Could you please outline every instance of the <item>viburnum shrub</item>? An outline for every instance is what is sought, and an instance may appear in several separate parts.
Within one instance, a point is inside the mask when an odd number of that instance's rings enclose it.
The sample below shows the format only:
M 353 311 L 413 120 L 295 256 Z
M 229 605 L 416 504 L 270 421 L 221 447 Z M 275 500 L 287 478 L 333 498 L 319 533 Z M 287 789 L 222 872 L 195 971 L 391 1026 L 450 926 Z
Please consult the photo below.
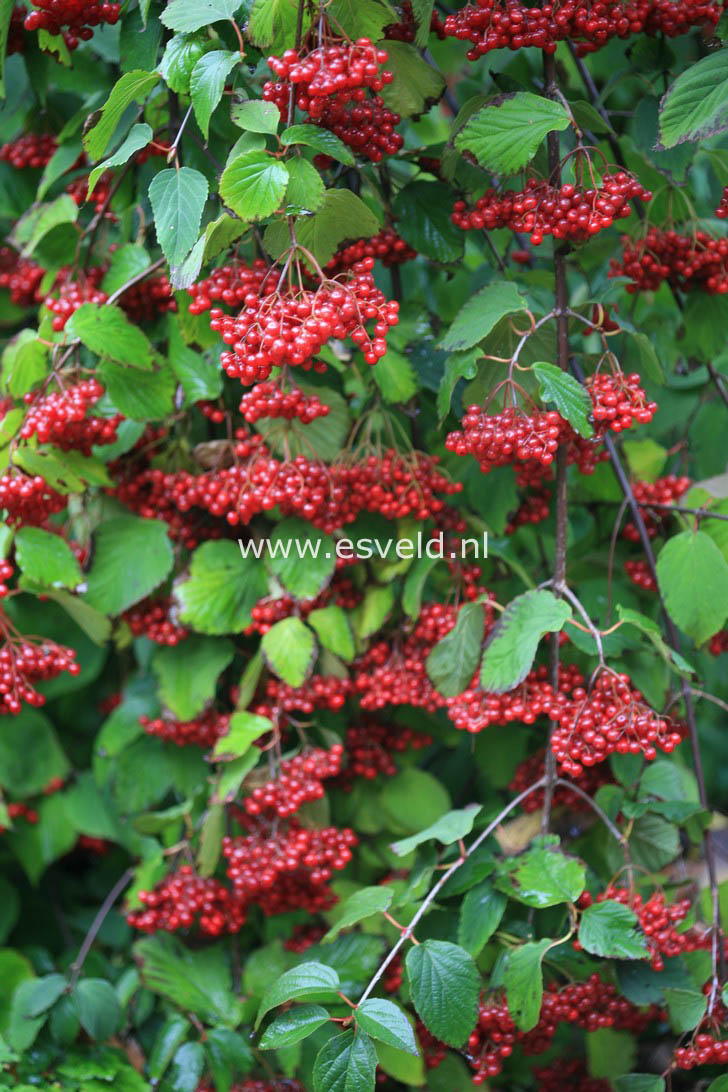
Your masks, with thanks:
M 724 1092 L 728 1086 L 728 959 L 725 870 L 728 595 L 728 18 L 722 0 L 452 0 L 126 0 L 0 0 L 0 863 L 0 1089 L 88 1092 L 467 1092 Z

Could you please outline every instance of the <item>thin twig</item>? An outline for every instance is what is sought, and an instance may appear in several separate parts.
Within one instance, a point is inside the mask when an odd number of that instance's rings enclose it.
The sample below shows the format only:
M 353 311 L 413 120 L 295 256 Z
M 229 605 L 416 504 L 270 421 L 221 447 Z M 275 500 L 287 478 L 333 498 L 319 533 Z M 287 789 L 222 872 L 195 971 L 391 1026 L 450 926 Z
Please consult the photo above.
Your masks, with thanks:
M 105 920 L 117 899 L 131 881 L 135 873 L 135 869 L 131 866 L 120 877 L 107 895 L 97 913 L 83 941 L 76 958 L 71 967 L 71 975 L 68 990 L 72 990 L 77 981 L 86 958 Z

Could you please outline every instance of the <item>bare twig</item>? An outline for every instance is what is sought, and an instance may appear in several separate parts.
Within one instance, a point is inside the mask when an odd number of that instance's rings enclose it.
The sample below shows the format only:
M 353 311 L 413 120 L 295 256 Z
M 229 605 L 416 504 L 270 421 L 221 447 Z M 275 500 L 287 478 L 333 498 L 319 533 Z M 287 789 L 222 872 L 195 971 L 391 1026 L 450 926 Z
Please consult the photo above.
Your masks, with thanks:
M 117 899 L 131 881 L 136 870 L 130 866 L 119 878 L 107 895 L 97 913 L 83 941 L 76 958 L 71 967 L 71 976 L 69 982 L 69 992 L 75 986 L 86 958 L 105 920 Z

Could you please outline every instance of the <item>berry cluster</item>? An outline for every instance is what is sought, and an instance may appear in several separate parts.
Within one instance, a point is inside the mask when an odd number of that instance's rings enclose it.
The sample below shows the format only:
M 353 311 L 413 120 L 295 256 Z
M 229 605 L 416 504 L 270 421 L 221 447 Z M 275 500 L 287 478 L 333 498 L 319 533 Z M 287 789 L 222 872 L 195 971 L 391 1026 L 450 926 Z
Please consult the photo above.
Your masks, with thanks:
M 246 634 L 254 633 L 265 634 L 275 623 L 296 613 L 302 618 L 306 618 L 311 611 L 321 608 L 332 602 L 346 609 L 352 609 L 361 601 L 361 594 L 347 578 L 335 574 L 332 583 L 313 599 L 298 601 L 286 595 L 261 599 L 251 610 L 251 625 L 244 630 Z
M 509 516 L 505 531 L 506 535 L 511 535 L 521 526 L 535 525 L 547 519 L 550 513 L 551 503 L 551 492 L 544 488 L 540 488 L 527 494 L 518 509 Z
M 11 821 L 21 818 L 33 825 L 39 821 L 39 815 L 37 811 L 23 802 L 7 803 L 7 810 L 8 816 Z M 8 829 L 7 827 L 0 825 L 0 834 L 6 833 Z
M 632 282 L 626 286 L 628 292 L 634 293 L 646 290 L 655 291 L 664 281 L 674 288 L 686 291 L 697 288 L 710 294 L 723 294 L 728 292 L 728 238 L 714 238 L 700 229 L 689 235 L 682 235 L 674 231 L 664 231 L 650 226 L 644 237 L 635 240 L 625 237 L 621 258 L 611 260 L 609 276 L 626 276 Z
M 343 707 L 351 691 L 351 684 L 347 677 L 313 675 L 301 686 L 295 688 L 272 677 L 266 681 L 264 700 L 255 707 L 254 712 L 262 716 L 269 716 L 276 711 L 287 713 L 295 711 L 310 714 L 319 709 L 326 709 L 335 712 Z
M 191 866 L 185 865 L 176 872 L 169 875 L 151 891 L 139 891 L 138 897 L 144 908 L 130 911 L 127 915 L 128 924 L 146 933 L 161 931 L 175 932 L 180 929 L 189 929 L 196 925 L 203 934 L 210 936 L 239 932 L 245 921 L 245 907 L 221 883 L 213 878 L 204 878 L 196 875 Z
M 487 473 L 494 468 L 517 462 L 535 462 L 547 469 L 553 461 L 564 432 L 565 421 L 557 411 L 537 411 L 529 415 L 515 407 L 509 407 L 496 414 L 489 414 L 477 405 L 470 405 L 462 421 L 462 431 L 452 432 L 446 438 L 445 445 L 448 450 L 462 456 L 471 454 L 479 461 L 481 472 Z
M 80 275 L 79 280 L 73 280 L 71 270 L 62 270 L 55 285 L 59 295 L 48 294 L 43 302 L 53 314 L 52 327 L 54 331 L 59 332 L 63 330 L 68 320 L 83 303 L 90 302 L 100 304 L 106 301 L 107 295 L 98 287 L 103 276 L 103 270 L 99 267 L 95 267 Z
M 411 0 L 405 0 L 398 6 L 400 14 L 400 22 L 384 26 L 383 37 L 387 40 L 393 40 L 414 43 L 416 35 L 416 25 Z M 433 9 L 430 19 L 430 31 L 442 40 L 446 37 L 443 23 L 437 11 Z
M 298 419 L 304 424 L 310 423 L 318 418 L 327 416 L 330 412 L 329 406 L 321 402 L 316 394 L 306 395 L 299 387 L 291 387 L 288 391 L 284 391 L 278 382 L 262 382 L 255 385 L 252 390 L 244 394 L 240 403 L 239 410 L 247 423 L 253 423 L 262 418 L 282 418 L 286 420 Z
M 689 899 L 682 899 L 675 903 L 666 903 L 664 893 L 656 890 L 646 901 L 638 892 L 631 892 L 625 888 L 616 888 L 611 885 L 594 899 L 588 892 L 584 892 L 579 899 L 579 907 L 585 908 L 596 902 L 615 901 L 631 908 L 637 916 L 640 927 L 646 938 L 650 952 L 652 968 L 657 971 L 664 970 L 664 957 L 671 958 L 686 952 L 692 952 L 711 946 L 710 932 L 692 928 L 680 933 L 675 927 L 683 921 L 690 909 L 691 903 Z M 578 941 L 573 944 L 579 948 Z
M 529 233 L 531 243 L 536 246 L 541 244 L 545 235 L 577 242 L 585 241 L 610 226 L 616 220 L 631 215 L 630 201 L 637 199 L 647 202 L 653 198 L 630 173 L 620 171 L 615 174 L 605 173 L 599 185 L 590 188 L 565 182 L 558 188 L 542 180 L 530 179 L 522 191 L 504 191 L 488 190 L 469 212 L 463 200 L 456 202 L 452 215 L 452 223 L 464 230 L 505 228 L 520 233 Z
M 155 320 L 162 314 L 177 311 L 177 302 L 174 296 L 172 287 L 166 274 L 150 277 L 131 286 L 119 297 L 118 304 L 133 323 L 151 322 Z
M 430 736 L 405 727 L 368 720 L 348 727 L 345 739 L 345 746 L 347 762 L 346 768 L 337 780 L 337 785 L 346 791 L 350 790 L 355 780 L 361 778 L 372 780 L 380 776 L 394 776 L 398 770 L 392 755 L 411 749 L 419 750 L 433 742 Z
M 685 1047 L 679 1047 L 675 1050 L 674 1063 L 677 1068 L 687 1070 L 704 1065 L 728 1065 L 728 1039 L 715 1038 L 710 1034 L 702 1032 L 695 1036 L 692 1045 Z
M 327 931 L 324 927 L 314 924 L 303 924 L 294 926 L 293 933 L 284 942 L 284 949 L 300 954 L 306 951 L 311 947 L 319 943 Z
M 519 794 L 543 776 L 545 772 L 545 748 L 519 762 L 508 788 L 515 794 Z M 601 786 L 614 782 L 609 769 L 601 765 L 585 769 L 574 781 L 580 790 L 593 797 Z M 562 807 L 571 811 L 590 811 L 590 805 L 576 792 L 567 787 L 557 786 L 553 794 L 553 807 Z M 521 808 L 527 813 L 538 811 L 544 804 L 544 790 L 538 790 L 533 792 L 522 801 Z
M 198 315 L 210 310 L 214 303 L 220 303 L 232 309 L 241 306 L 249 296 L 256 296 L 260 294 L 269 273 L 269 268 L 262 259 L 257 259 L 249 267 L 241 261 L 236 261 L 232 264 L 221 266 L 211 272 L 210 276 L 190 286 L 187 291 L 192 298 L 189 308 L 191 315 Z
M 580 1059 L 557 1059 L 544 1066 L 534 1068 L 533 1075 L 538 1081 L 539 1092 L 610 1092 L 611 1084 L 605 1079 L 589 1077 L 584 1061 Z
M 314 748 L 281 762 L 278 775 L 275 779 L 255 788 L 243 802 L 244 809 L 250 816 L 276 815 L 280 818 L 287 818 L 294 814 L 304 803 L 320 799 L 324 796 L 323 780 L 339 775 L 344 754 L 344 745 L 335 743 L 330 750 Z
M 319 46 L 301 55 L 295 49 L 289 49 L 280 57 L 272 56 L 267 59 L 268 66 L 278 79 L 295 86 L 295 105 L 314 119 L 319 118 L 332 100 L 342 104 L 352 101 L 363 101 L 367 89 L 377 93 L 393 80 L 393 73 L 380 68 L 389 59 L 386 51 L 379 49 L 367 38 L 360 38 L 354 43 L 338 42 Z
M 657 403 L 647 401 L 644 389 L 640 386 L 641 378 L 636 372 L 625 376 L 622 372 L 610 373 L 604 372 L 595 374 L 587 379 L 586 385 L 593 405 L 593 417 L 597 434 L 602 434 L 608 429 L 618 433 L 631 427 L 633 423 L 644 424 L 649 423 L 657 410 Z
M 81 667 L 76 661 L 76 653 L 74 649 L 59 645 L 48 639 L 36 640 L 9 634 L 7 622 L 3 617 L 2 624 L 4 642 L 0 650 L 0 715 L 16 715 L 21 712 L 23 703 L 36 707 L 44 706 L 46 698 L 34 688 L 36 683 L 55 678 L 63 671 L 75 676 L 80 673 Z
M 186 637 L 189 631 L 186 627 L 179 625 L 171 615 L 174 609 L 174 604 L 171 596 L 160 599 L 145 599 L 127 610 L 121 617 L 127 622 L 134 637 L 145 637 L 159 645 L 174 646 Z
M 112 171 L 106 171 L 99 178 L 89 200 L 93 206 L 95 212 L 99 214 L 104 213 L 111 221 L 116 221 L 116 216 L 107 210 L 111 198 L 114 176 Z M 67 184 L 66 191 L 79 208 L 87 202 L 89 175 L 82 175 Z
M 715 212 L 716 217 L 720 219 L 724 219 L 728 218 L 728 186 L 723 188 L 719 205 L 716 209 Z
M 561 663 L 559 667 L 558 687 L 555 692 L 548 680 L 548 669 L 542 665 L 533 669 L 517 687 L 503 694 L 491 694 L 480 689 L 477 682 L 456 697 L 446 699 L 447 713 L 457 729 L 475 734 L 494 724 L 504 726 L 516 722 L 532 725 L 541 715 L 556 721 L 569 706 L 569 692 L 584 682 L 583 677 L 575 666 Z
M 30 260 L 22 259 L 8 247 L 0 247 L 0 288 L 8 288 L 11 302 L 21 307 L 29 307 L 38 302 L 37 293 L 45 272 L 43 268 Z
M 57 149 L 57 141 L 55 135 L 47 133 L 43 134 L 27 133 L 0 147 L 0 160 L 9 163 L 14 169 L 34 168 L 38 169 L 45 167 Z
M 9 561 L 5 559 L 0 560 L 0 598 L 5 598 L 9 593 L 8 583 L 14 573 L 14 565 Z
M 122 4 L 109 2 L 105 0 L 33 0 L 34 7 L 25 18 L 24 26 L 27 31 L 45 30 L 52 35 L 62 34 L 68 50 L 75 50 L 81 41 L 89 41 L 93 36 L 94 28 L 103 23 L 114 25 L 118 21 Z
M 649 511 L 649 504 L 665 505 L 677 500 L 690 489 L 692 482 L 689 477 L 670 474 L 657 479 L 653 482 L 637 481 L 633 484 L 633 493 L 638 504 L 648 510 L 643 512 L 643 518 L 649 538 L 654 538 L 670 514 L 659 510 Z M 625 525 L 622 533 L 624 538 L 635 543 L 640 541 L 639 531 L 635 524 L 630 522 Z
M 66 505 L 66 499 L 49 485 L 40 475 L 30 476 L 18 471 L 6 471 L 0 478 L 0 509 L 6 509 L 5 521 L 14 525 L 43 525 L 50 516 L 63 510 Z
M 92 378 L 77 383 L 59 392 L 53 392 L 41 398 L 31 392 L 24 397 L 29 408 L 19 434 L 25 440 L 37 434 L 39 443 L 50 443 L 65 451 L 75 449 L 86 455 L 91 455 L 93 445 L 104 445 L 114 443 L 117 438 L 117 428 L 123 418 L 120 414 L 107 418 L 86 416 L 88 409 L 96 403 L 105 391 L 97 379 Z
M 380 261 L 387 268 L 415 259 L 418 254 L 391 228 L 385 228 L 376 235 L 367 239 L 363 239 L 344 247 L 338 251 L 325 267 L 325 272 L 332 277 L 351 268 L 366 257 Z
M 188 721 L 181 722 L 168 715 L 155 718 L 140 716 L 140 722 L 147 734 L 156 736 L 179 746 L 195 745 L 205 748 L 212 748 L 220 738 L 228 733 L 231 716 L 209 710 Z
M 658 586 L 655 580 L 650 567 L 646 560 L 627 560 L 624 565 L 627 575 L 633 584 L 642 590 L 656 593 L 658 590 Z

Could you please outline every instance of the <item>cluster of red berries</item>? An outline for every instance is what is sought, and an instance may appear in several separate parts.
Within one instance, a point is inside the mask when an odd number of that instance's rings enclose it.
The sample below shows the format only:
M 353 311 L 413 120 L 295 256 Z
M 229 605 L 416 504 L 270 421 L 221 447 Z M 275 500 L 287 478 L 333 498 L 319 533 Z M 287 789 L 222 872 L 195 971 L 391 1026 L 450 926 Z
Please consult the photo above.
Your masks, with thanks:
M 121 9 L 121 3 L 112 3 L 107 0 L 33 0 L 34 7 L 25 18 L 24 26 L 27 31 L 45 30 L 52 35 L 62 34 L 68 50 L 75 50 L 81 41 L 89 41 L 93 36 L 94 28 L 103 23 L 113 25 L 118 21 Z
M 9 593 L 8 583 L 15 571 L 12 563 L 3 558 L 0 562 L 0 598 L 5 598 Z
M 671 958 L 686 952 L 692 952 L 711 946 L 710 932 L 693 928 L 679 933 L 676 928 L 685 918 L 691 907 L 690 899 L 682 899 L 675 903 L 666 903 L 664 893 L 656 890 L 646 901 L 638 892 L 631 892 L 625 888 L 616 888 L 611 885 L 595 898 L 588 892 L 583 892 L 577 903 L 582 909 L 590 906 L 595 902 L 615 901 L 632 909 L 638 918 L 640 928 L 645 935 L 650 951 L 652 969 L 659 971 L 664 970 L 664 957 Z M 578 940 L 573 945 L 579 949 Z
M 716 217 L 720 219 L 724 219 L 728 218 L 728 186 L 723 188 L 719 205 L 716 209 L 715 212 Z
M 545 775 L 545 749 L 542 749 L 519 763 L 508 787 L 515 794 L 519 794 Z M 601 765 L 586 769 L 573 781 L 580 789 L 592 798 L 601 786 L 614 782 L 608 768 Z M 553 795 L 553 805 L 575 811 L 589 812 L 591 806 L 578 793 L 565 786 L 556 786 Z M 538 790 L 533 792 L 523 800 L 521 807 L 524 812 L 529 813 L 537 811 L 544 805 L 544 790 Z
M 669 513 L 649 510 L 649 506 L 653 504 L 666 505 L 678 500 L 692 486 L 692 481 L 689 477 L 670 474 L 657 479 L 653 482 L 637 481 L 632 485 L 635 499 L 641 507 L 648 510 L 643 512 L 643 518 L 649 538 L 655 538 Z M 625 525 L 622 533 L 624 538 L 635 543 L 640 541 L 639 531 L 635 524 L 630 522 Z
M 487 473 L 494 468 L 517 462 L 535 461 L 543 467 L 549 467 L 553 461 L 564 432 L 565 421 L 557 411 L 538 411 L 528 415 L 516 407 L 509 407 L 496 414 L 489 414 L 477 405 L 470 405 L 462 421 L 462 431 L 451 432 L 446 438 L 445 445 L 448 450 L 462 456 L 471 454 L 479 461 L 481 472 Z
M 602 435 L 606 428 L 618 433 L 631 427 L 633 423 L 644 424 L 649 423 L 657 410 L 657 403 L 648 401 L 644 389 L 640 386 L 641 378 L 638 373 L 625 374 L 620 372 L 599 372 L 588 378 L 586 384 L 593 406 L 592 413 L 597 433 Z
M 447 1047 L 430 1032 L 421 1020 L 417 1020 L 416 1025 L 416 1033 L 417 1039 L 421 1048 L 423 1058 L 426 1068 L 430 1069 L 437 1068 L 445 1059 L 447 1055 Z
M 63 671 L 75 676 L 80 673 L 81 667 L 76 661 L 76 651 L 46 639 L 36 642 L 31 639 L 10 635 L 4 618 L 2 624 L 4 642 L 0 650 L 0 715 L 16 715 L 20 713 L 23 703 L 36 707 L 44 706 L 46 698 L 34 688 L 36 683 L 55 678 Z
M 211 310 L 210 325 L 233 350 L 221 353 L 221 363 L 227 374 L 247 384 L 267 379 L 273 367 L 288 365 L 292 367 L 300 366 L 316 355 L 330 339 L 344 340 L 349 337 L 362 351 L 367 362 L 374 365 L 386 352 L 386 336 L 390 328 L 398 323 L 398 302 L 387 300 L 372 278 L 373 259 L 368 257 L 334 280 L 325 281 L 312 291 L 302 287 L 292 288 L 282 293 L 275 288 L 275 278 L 265 290 L 262 284 L 259 292 L 252 292 L 246 297 L 244 309 L 235 317 L 227 316 L 218 307 Z M 367 331 L 368 322 L 374 322 L 373 334 Z
M 347 677 L 313 675 L 301 687 L 293 687 L 279 680 L 271 678 L 266 681 L 264 699 L 253 710 L 257 715 L 268 716 L 275 711 L 286 712 L 301 712 L 309 715 L 318 709 L 327 709 L 333 712 L 340 710 L 344 705 L 351 692 L 351 683 Z
M 416 32 L 416 27 L 411 0 L 406 0 L 398 6 L 400 14 L 400 22 L 383 27 L 383 39 L 401 41 L 411 43 L 415 42 Z M 435 34 L 441 41 L 446 37 L 443 23 L 436 10 L 432 10 L 430 21 L 430 32 Z
M 25 44 L 23 31 L 24 25 L 24 20 L 28 10 L 23 5 L 15 5 L 12 10 L 7 33 L 6 50 L 7 55 L 24 52 Z
M 326 929 L 320 925 L 312 924 L 295 925 L 292 934 L 285 940 L 283 945 L 286 950 L 301 954 L 319 942 L 326 933 Z
M 59 332 L 63 330 L 68 320 L 83 303 L 90 302 L 100 304 L 105 302 L 108 296 L 98 287 L 103 276 L 103 271 L 99 266 L 86 271 L 78 280 L 73 280 L 71 270 L 62 270 L 53 291 L 58 290 L 58 296 L 50 292 L 44 300 L 44 304 L 53 314 L 52 327 L 54 331 Z
M 728 292 L 728 238 L 713 238 L 701 229 L 687 235 L 650 227 L 643 238 L 636 240 L 624 238 L 622 256 L 611 260 L 609 276 L 626 276 L 632 282 L 626 286 L 627 291 L 633 293 L 645 290 L 656 291 L 664 281 L 672 287 L 685 291 L 696 288 L 711 294 L 723 294 Z
M 676 1068 L 687 1070 L 704 1065 L 728 1065 L 728 1039 L 719 1039 L 708 1033 L 702 1032 L 695 1036 L 692 1045 L 685 1047 L 678 1047 L 675 1051 L 673 1060 Z
M 223 854 L 228 862 L 227 874 L 232 881 L 235 894 L 244 903 L 254 902 L 268 916 L 296 908 L 308 910 L 310 914 L 330 908 L 337 899 L 328 886 L 333 871 L 344 869 L 351 859 L 351 851 L 357 840 L 352 830 L 335 828 L 307 829 L 290 819 L 284 829 L 279 822 L 277 828 L 258 820 L 250 819 L 251 831 L 247 836 L 223 838 Z
M 253 816 L 274 814 L 281 818 L 287 818 L 294 814 L 304 803 L 320 799 L 324 796 L 323 781 L 339 775 L 344 754 L 344 745 L 335 743 L 329 750 L 314 748 L 281 762 L 278 774 L 275 779 L 255 788 L 243 801 L 243 807 L 248 814 Z
M 589 1076 L 586 1066 L 583 1059 L 556 1059 L 545 1066 L 534 1068 L 533 1075 L 538 1081 L 539 1092 L 610 1092 L 611 1084 L 606 1080 Z
M 66 505 L 66 499 L 49 485 L 41 475 L 30 476 L 18 471 L 7 471 L 0 478 L 0 509 L 6 509 L 5 521 L 14 525 L 43 525 L 50 516 L 63 510 Z
M 104 445 L 114 443 L 117 439 L 117 428 L 123 418 L 120 414 L 107 418 L 86 416 L 88 409 L 100 399 L 104 392 L 102 385 L 94 377 L 77 383 L 59 392 L 53 392 L 41 398 L 31 392 L 24 399 L 29 406 L 19 435 L 26 440 L 36 434 L 40 443 L 50 443 L 65 451 L 75 449 L 86 455 L 91 455 L 93 445 Z
M 526 495 L 518 509 L 509 516 L 505 531 L 507 535 L 513 534 L 519 527 L 539 524 L 549 517 L 551 505 L 551 492 L 547 489 L 539 488 Z
M 498 191 L 491 189 L 477 201 L 473 209 L 468 210 L 463 200 L 456 202 L 452 215 L 452 222 L 462 230 L 507 228 L 517 233 L 529 233 L 531 243 L 536 246 L 541 244 L 545 236 L 551 235 L 557 240 L 585 241 L 613 224 L 615 220 L 627 217 L 632 213 L 630 201 L 638 199 L 648 203 L 653 196 L 628 172 L 620 171 L 615 174 L 605 173 L 599 185 L 591 188 L 566 182 L 558 188 L 543 180 L 530 179 L 522 191 Z
M 191 315 L 198 315 L 210 310 L 214 303 L 223 304 L 232 309 L 239 307 L 250 297 L 260 294 L 269 274 L 275 277 L 275 269 L 271 270 L 262 259 L 257 259 L 249 266 L 239 261 L 213 269 L 208 277 L 190 286 L 187 291 L 192 298 L 189 308 Z
M 350 790 L 355 780 L 361 778 L 372 780 L 380 776 L 394 776 L 398 770 L 392 756 L 410 749 L 419 750 L 429 745 L 433 741 L 429 735 L 390 723 L 386 724 L 369 720 L 347 727 L 345 742 L 347 762 L 346 768 L 338 778 L 337 785 L 346 791 Z
M 0 147 L 0 160 L 8 163 L 16 169 L 33 168 L 39 169 L 45 167 L 55 153 L 57 146 L 56 137 L 52 134 L 45 134 L 27 133 Z
M 469 1063 L 475 1071 L 474 1084 L 482 1084 L 502 1071 L 503 1063 L 518 1045 L 526 1055 L 542 1054 L 549 1049 L 560 1024 L 570 1024 L 589 1032 L 608 1027 L 640 1033 L 652 1021 L 660 1017 L 660 1011 L 655 1005 L 641 1010 L 625 998 L 618 995 L 614 986 L 594 974 L 584 982 L 574 982 L 562 987 L 552 983 L 545 987 L 538 1023 L 530 1032 L 521 1032 L 516 1029 L 504 1000 L 481 1000 L 478 1021 L 466 1045 Z
M 145 637 L 159 645 L 175 646 L 188 635 L 189 630 L 175 621 L 171 616 L 174 606 L 171 596 L 158 599 L 146 599 L 138 603 L 122 614 L 122 618 L 127 622 L 134 637 Z
M 114 181 L 113 171 L 106 171 L 98 179 L 92 195 L 88 199 L 92 203 L 95 213 L 103 213 L 112 221 L 116 221 L 116 216 L 112 213 L 107 211 Z M 87 202 L 89 175 L 82 175 L 66 184 L 66 191 L 79 208 Z
M 647 560 L 626 560 L 624 567 L 627 575 L 633 584 L 642 590 L 652 592 L 658 592 L 658 586 Z
M 245 921 L 245 907 L 216 879 L 197 876 L 192 867 L 185 864 L 176 872 L 169 875 L 151 891 L 139 891 L 138 897 L 144 908 L 128 912 L 127 921 L 133 927 L 148 933 L 160 931 L 174 932 L 180 929 L 189 929 L 195 926 L 204 934 L 212 936 L 238 932 Z
M 559 3 L 547 3 L 540 7 L 526 7 L 518 0 L 478 0 L 447 16 L 444 25 L 444 34 L 471 43 L 466 56 L 473 61 L 493 50 L 505 48 L 516 50 L 529 47 L 539 48 L 549 54 L 554 53 L 558 42 L 569 39 L 577 43 L 577 53 L 582 56 L 600 49 L 615 37 L 623 39 L 639 33 L 677 37 L 695 26 L 715 26 L 722 8 L 711 0 L 683 0 L 678 4 L 668 0 L 563 0 Z
M 669 754 L 682 741 L 682 734 L 671 727 L 669 720 L 662 718 L 644 703 L 641 693 L 632 686 L 628 675 L 608 671 L 600 674 L 588 693 L 581 685 L 574 688 L 570 702 L 559 711 L 557 724 L 552 737 L 552 748 L 562 770 L 572 776 L 579 776 L 585 766 L 589 767 L 605 760 L 612 753 L 642 755 L 648 760 L 654 760 L 658 748 Z
M 720 655 L 728 650 L 728 629 L 722 629 L 711 638 L 709 645 L 709 650 L 712 655 L 716 656 Z
M 365 258 L 371 258 L 382 263 L 387 268 L 416 259 L 417 253 L 391 228 L 385 228 L 373 237 L 362 239 L 339 250 L 324 268 L 328 275 L 333 276 L 351 268 Z
M 196 745 L 207 749 L 213 747 L 221 737 L 226 735 L 229 729 L 230 716 L 209 710 L 188 721 L 179 721 L 170 716 L 151 718 L 141 715 L 140 722 L 147 734 L 156 736 L 179 746 Z
M 15 820 L 20 818 L 24 819 L 31 824 L 36 824 L 39 820 L 39 815 L 37 811 L 23 802 L 15 802 L 7 804 L 7 811 L 9 819 L 14 822 Z M 7 827 L 0 825 L 0 834 L 6 833 L 8 829 Z
M 332 602 L 347 609 L 353 609 L 361 600 L 362 596 L 349 579 L 335 574 L 332 584 L 313 599 L 296 601 L 293 597 L 285 595 L 261 599 L 251 610 L 251 623 L 244 632 L 248 635 L 255 632 L 264 635 L 275 623 L 296 613 L 304 620 L 313 610 L 321 608 Z
M 5 246 L 0 248 L 0 288 L 8 288 L 11 302 L 21 307 L 29 307 L 38 302 L 37 293 L 45 272 L 41 266 L 30 260 L 20 258 L 16 252 Z
M 160 315 L 178 310 L 177 302 L 174 296 L 172 287 L 166 274 L 162 273 L 154 277 L 150 277 L 131 286 L 119 297 L 118 304 L 133 323 L 151 322 L 157 319 Z
M 457 728 L 475 735 L 491 725 L 506 726 L 514 722 L 533 724 L 541 715 L 556 721 L 569 704 L 569 693 L 584 681 L 581 673 L 574 665 L 561 663 L 559 667 L 558 687 L 555 692 L 548 680 L 548 669 L 543 665 L 534 668 L 516 688 L 503 694 L 491 694 L 480 689 L 476 682 L 457 697 L 446 699 L 447 714 Z
M 280 57 L 270 56 L 267 61 L 268 66 L 278 79 L 295 86 L 295 105 L 314 119 L 319 117 L 332 98 L 341 103 L 364 100 L 366 89 L 377 92 L 393 81 L 393 72 L 381 69 L 389 57 L 386 51 L 375 46 L 370 39 L 362 37 L 352 43 L 340 42 L 319 45 L 302 55 L 296 49 L 289 49 Z
M 317 419 L 328 415 L 330 411 L 329 406 L 321 402 L 316 394 L 307 395 L 298 387 L 291 387 L 288 391 L 284 391 L 278 382 L 262 382 L 255 385 L 252 390 L 243 395 L 238 409 L 246 421 L 251 424 L 262 418 L 282 418 L 289 421 L 295 419 L 307 424 Z

